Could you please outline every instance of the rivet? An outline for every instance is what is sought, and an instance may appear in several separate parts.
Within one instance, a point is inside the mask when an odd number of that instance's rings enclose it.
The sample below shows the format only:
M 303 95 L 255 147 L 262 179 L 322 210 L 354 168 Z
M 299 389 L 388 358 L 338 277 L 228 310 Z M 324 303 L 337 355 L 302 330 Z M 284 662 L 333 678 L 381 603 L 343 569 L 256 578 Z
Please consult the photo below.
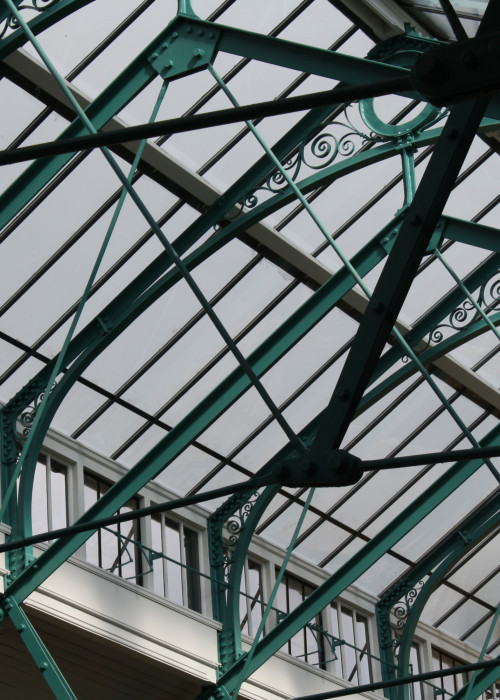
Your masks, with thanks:
M 198 48 L 193 51 L 193 53 L 194 57 L 198 59 L 203 57 L 204 55 L 204 50 L 199 48 Z
M 202 37 L 204 33 L 203 30 L 199 29 L 197 32 L 197 35 L 201 37 L 201 35 Z
M 47 662 L 42 662 L 39 667 L 42 672 L 46 670 L 49 666 Z
M 345 401 L 349 399 L 351 395 L 350 391 L 346 389 L 339 389 L 338 394 L 339 399 L 343 401 Z
M 459 134 L 458 130 L 453 128 L 452 130 L 451 128 L 447 134 L 447 138 L 452 141 L 457 140 Z

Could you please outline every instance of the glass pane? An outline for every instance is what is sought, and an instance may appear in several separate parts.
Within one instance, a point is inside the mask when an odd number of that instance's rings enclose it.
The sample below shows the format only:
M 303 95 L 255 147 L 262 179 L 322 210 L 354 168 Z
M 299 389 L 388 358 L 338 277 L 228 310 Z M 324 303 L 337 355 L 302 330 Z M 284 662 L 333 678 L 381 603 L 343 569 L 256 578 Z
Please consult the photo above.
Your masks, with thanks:
M 184 603 L 183 596 L 181 567 L 176 562 L 181 562 L 180 532 L 179 524 L 172 521 L 165 520 L 165 541 L 166 553 L 168 557 L 175 561 L 168 560 L 166 565 L 167 575 L 167 595 L 168 599 L 181 605 Z
M 255 635 L 262 620 L 263 613 L 262 594 L 262 568 L 260 564 L 249 559 L 248 562 L 248 580 L 250 600 L 250 614 L 251 630 L 250 634 Z
M 51 529 L 64 528 L 68 524 L 67 503 L 67 473 L 66 466 L 61 464 L 55 460 L 51 459 L 50 481 L 51 499 Z
M 46 466 L 46 457 L 40 456 L 36 465 L 33 486 L 32 511 L 32 525 L 34 533 L 46 532 L 48 528 L 47 499 Z

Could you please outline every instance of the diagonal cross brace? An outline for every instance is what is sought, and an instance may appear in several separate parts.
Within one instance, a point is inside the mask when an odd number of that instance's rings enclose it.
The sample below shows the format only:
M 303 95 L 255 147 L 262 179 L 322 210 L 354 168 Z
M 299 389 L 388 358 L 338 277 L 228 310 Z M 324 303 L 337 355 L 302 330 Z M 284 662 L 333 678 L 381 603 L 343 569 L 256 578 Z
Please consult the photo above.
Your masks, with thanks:
M 37 633 L 26 614 L 13 598 L 7 597 L 3 602 L 3 609 L 8 615 L 12 621 L 16 629 L 42 674 L 44 679 L 49 685 L 57 700 L 77 700 L 56 663 Z
M 486 106 L 486 100 L 479 100 L 473 103 L 460 104 L 452 108 L 448 121 L 425 172 L 367 308 L 329 404 L 324 411 L 317 437 L 312 447 L 312 453 L 318 456 L 326 450 L 339 447 L 367 386 L 379 357 L 389 337 L 435 228 L 480 122 Z

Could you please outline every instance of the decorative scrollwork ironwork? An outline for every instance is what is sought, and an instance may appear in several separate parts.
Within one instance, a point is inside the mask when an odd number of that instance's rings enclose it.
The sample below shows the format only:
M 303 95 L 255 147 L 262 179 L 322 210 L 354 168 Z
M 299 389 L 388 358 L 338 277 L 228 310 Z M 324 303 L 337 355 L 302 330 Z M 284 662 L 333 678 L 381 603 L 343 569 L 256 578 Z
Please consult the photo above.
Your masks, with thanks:
M 451 335 L 465 330 L 482 318 L 476 307 L 469 299 L 465 299 L 462 303 L 451 312 L 445 320 L 436 325 L 423 342 L 419 343 L 418 347 L 413 348 L 417 354 L 421 354 L 428 350 L 431 345 L 437 345 Z M 476 302 L 479 307 L 487 314 L 492 311 L 498 309 L 500 304 L 500 270 L 497 270 L 491 278 L 482 284 L 477 293 Z M 409 358 L 406 356 L 402 358 L 402 362 L 408 362 Z
M 396 660 L 398 653 L 401 640 L 411 608 L 424 585 L 424 581 L 420 580 L 413 588 L 405 592 L 404 597 L 396 602 L 391 608 L 389 618 L 389 623 L 392 633 L 392 644 L 394 657 Z
M 22 4 L 17 7 L 19 11 L 27 10 L 33 12 L 41 13 L 61 1 L 62 0 L 30 0 L 30 2 Z M 9 30 L 17 30 L 20 26 L 16 17 L 10 12 L 0 25 L 0 40 L 7 34 Z
M 35 396 L 30 405 L 26 406 L 21 413 L 17 416 L 18 436 L 20 440 L 25 441 L 31 430 L 37 414 L 45 395 L 45 390 Z M 50 392 L 52 392 L 56 385 L 55 382 Z
M 224 575 L 227 582 L 230 568 L 233 561 L 233 554 L 246 521 L 256 502 L 261 495 L 261 491 L 255 491 L 247 501 L 240 506 L 236 512 L 232 513 L 228 519 L 224 522 L 223 529 L 223 536 L 227 543 L 224 548 Z
M 304 170 L 320 170 L 330 166 L 337 159 L 350 157 L 369 143 L 373 143 L 383 140 L 376 135 L 366 131 L 362 127 L 354 124 L 351 113 L 353 105 L 349 104 L 344 107 L 341 118 L 326 121 L 317 128 L 302 141 L 295 152 L 291 153 L 282 164 L 283 169 L 291 181 L 295 182 Z M 281 169 L 275 168 L 253 192 L 245 197 L 242 202 L 242 207 L 253 208 L 261 201 L 257 192 L 274 195 L 284 190 L 288 185 L 288 181 Z
M 215 233 L 226 223 L 232 221 L 244 212 L 253 209 L 262 202 L 264 197 L 270 197 L 284 192 L 289 185 L 289 181 L 296 182 L 301 175 L 324 169 L 330 166 L 336 161 L 354 156 L 363 149 L 377 144 L 394 143 L 399 148 L 410 147 L 414 139 L 420 132 L 441 120 L 448 111 L 435 109 L 432 115 L 423 114 L 413 118 L 410 122 L 395 126 L 387 125 L 376 116 L 372 104 L 367 105 L 365 101 L 346 104 L 338 117 L 324 122 L 305 137 L 296 149 L 287 156 L 281 163 L 282 168 L 276 168 L 237 204 L 224 214 L 223 220 L 214 227 Z M 382 125 L 377 132 L 377 124 Z

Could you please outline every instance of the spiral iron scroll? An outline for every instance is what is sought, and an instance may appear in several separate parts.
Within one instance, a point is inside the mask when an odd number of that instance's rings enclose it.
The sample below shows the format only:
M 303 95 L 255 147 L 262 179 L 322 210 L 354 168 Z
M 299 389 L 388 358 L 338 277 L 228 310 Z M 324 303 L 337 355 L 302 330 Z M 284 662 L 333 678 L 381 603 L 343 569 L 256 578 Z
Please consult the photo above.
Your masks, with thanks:
M 421 354 L 428 350 L 431 345 L 437 345 L 455 332 L 463 331 L 478 321 L 482 318 L 474 305 L 469 299 L 466 299 L 450 313 L 446 320 L 435 326 L 424 341 L 424 343 L 419 343 L 418 348 L 414 347 L 413 349 L 417 354 Z M 500 308 L 500 269 L 479 288 L 476 300 L 477 305 L 487 314 Z M 408 362 L 409 358 L 406 356 L 402 358 L 402 362 Z
M 230 567 L 233 560 L 233 554 L 246 521 L 261 493 L 260 491 L 256 491 L 252 495 L 246 502 L 239 507 L 238 511 L 232 514 L 224 523 L 224 530 L 227 535 L 224 539 L 228 540 L 224 550 L 224 576 L 227 582 L 229 575 Z

